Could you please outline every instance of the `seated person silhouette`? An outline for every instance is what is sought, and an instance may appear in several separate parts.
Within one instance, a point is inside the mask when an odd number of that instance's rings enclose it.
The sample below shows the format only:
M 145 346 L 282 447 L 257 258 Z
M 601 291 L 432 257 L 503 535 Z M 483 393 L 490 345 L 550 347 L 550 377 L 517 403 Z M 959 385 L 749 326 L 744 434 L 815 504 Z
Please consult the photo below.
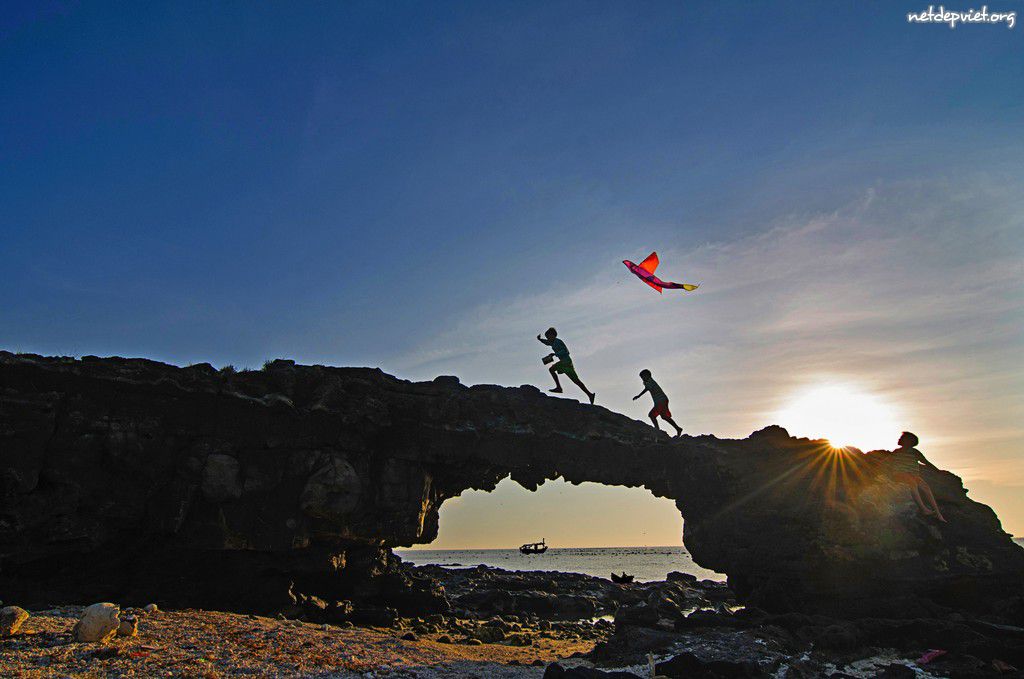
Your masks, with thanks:
M 935 466 L 927 460 L 915 446 L 919 443 L 918 437 L 911 432 L 903 432 L 898 441 L 899 447 L 890 454 L 892 476 L 894 480 L 909 486 L 913 496 L 922 513 L 929 516 L 934 515 L 940 522 L 946 522 L 939 508 L 929 485 L 921 476 L 921 466 L 937 471 Z

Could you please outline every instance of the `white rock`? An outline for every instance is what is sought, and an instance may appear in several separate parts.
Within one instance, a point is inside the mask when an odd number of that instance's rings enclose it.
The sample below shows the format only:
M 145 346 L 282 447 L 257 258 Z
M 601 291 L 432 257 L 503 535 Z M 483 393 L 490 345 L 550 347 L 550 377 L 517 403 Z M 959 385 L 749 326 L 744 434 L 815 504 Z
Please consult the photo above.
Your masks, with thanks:
M 151 603 L 146 605 L 143 609 L 147 614 L 150 614 L 158 612 L 158 607 L 155 603 Z
M 81 642 L 107 642 L 116 634 L 120 624 L 119 607 L 111 603 L 96 603 L 84 609 L 82 616 L 71 631 L 75 640 Z
M 10 636 L 17 633 L 24 622 L 30 617 L 28 612 L 21 608 L 16 606 L 8 606 L 0 610 L 0 637 Z

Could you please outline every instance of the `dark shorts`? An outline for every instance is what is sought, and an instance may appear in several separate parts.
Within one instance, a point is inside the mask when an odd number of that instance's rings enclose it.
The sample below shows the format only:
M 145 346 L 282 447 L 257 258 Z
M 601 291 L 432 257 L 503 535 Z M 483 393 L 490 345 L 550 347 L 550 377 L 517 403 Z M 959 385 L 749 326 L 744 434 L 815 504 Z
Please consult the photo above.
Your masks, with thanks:
M 649 417 L 653 419 L 660 416 L 667 419 L 672 417 L 669 407 L 669 402 L 666 400 L 655 404 L 651 411 L 649 413 Z
M 564 374 L 569 377 L 578 377 L 571 359 L 559 359 L 551 368 L 554 372 Z

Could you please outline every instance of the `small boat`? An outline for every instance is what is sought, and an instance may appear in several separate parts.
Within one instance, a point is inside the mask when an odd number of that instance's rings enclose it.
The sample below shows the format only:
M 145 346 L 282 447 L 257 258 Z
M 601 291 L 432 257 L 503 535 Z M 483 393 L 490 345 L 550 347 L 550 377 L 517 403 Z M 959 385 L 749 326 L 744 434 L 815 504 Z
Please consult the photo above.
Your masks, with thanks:
M 518 550 L 523 554 L 543 554 L 548 548 L 543 538 L 542 541 L 535 543 L 527 543 L 522 545 Z
M 613 572 L 611 574 L 611 579 L 613 583 L 624 584 L 628 584 L 634 582 L 634 576 L 626 574 L 624 570 L 621 575 L 619 575 Z

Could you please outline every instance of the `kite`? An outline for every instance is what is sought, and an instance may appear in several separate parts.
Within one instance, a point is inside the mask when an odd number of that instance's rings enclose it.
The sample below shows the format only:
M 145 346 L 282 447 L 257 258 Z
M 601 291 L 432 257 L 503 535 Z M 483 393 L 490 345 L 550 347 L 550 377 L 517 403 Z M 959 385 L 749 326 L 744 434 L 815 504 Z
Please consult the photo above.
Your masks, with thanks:
M 660 263 L 656 252 L 652 252 L 648 257 L 639 264 L 636 264 L 628 260 L 623 260 L 623 264 L 634 274 L 641 280 L 660 293 L 665 289 L 682 289 L 688 291 L 693 291 L 700 286 L 691 284 L 663 281 L 653 274 Z

